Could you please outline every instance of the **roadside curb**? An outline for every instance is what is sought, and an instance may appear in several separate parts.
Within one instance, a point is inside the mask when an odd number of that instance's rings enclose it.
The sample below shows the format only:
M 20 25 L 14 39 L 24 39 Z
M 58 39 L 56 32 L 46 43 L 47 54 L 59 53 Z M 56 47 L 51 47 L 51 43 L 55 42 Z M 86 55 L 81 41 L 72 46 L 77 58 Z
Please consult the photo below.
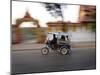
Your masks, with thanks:
M 18 44 L 16 45 L 12 45 L 11 50 L 16 50 L 14 51 L 21 50 L 40 50 L 46 45 L 44 44 Z M 96 46 L 95 42 L 85 42 L 75 43 L 75 42 L 71 44 L 71 48 L 96 48 Z
M 33 48 L 28 49 L 30 48 L 22 49 L 18 48 L 20 49 L 12 49 L 12 51 L 24 51 L 28 50 L 26 51 L 35 50 L 41 50 L 43 47 L 39 48 L 35 48 L 37 49 Z M 73 48 L 97 48 L 94 46 L 77 46 L 75 47 L 70 47 Z

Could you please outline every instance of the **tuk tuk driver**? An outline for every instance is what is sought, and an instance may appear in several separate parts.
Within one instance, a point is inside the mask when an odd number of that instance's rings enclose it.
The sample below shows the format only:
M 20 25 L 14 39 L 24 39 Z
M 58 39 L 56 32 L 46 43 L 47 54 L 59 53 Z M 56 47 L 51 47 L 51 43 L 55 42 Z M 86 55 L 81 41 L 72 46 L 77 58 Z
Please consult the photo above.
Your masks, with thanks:
M 51 42 L 52 47 L 55 49 L 57 48 L 57 39 L 55 34 L 53 34 L 53 38 Z

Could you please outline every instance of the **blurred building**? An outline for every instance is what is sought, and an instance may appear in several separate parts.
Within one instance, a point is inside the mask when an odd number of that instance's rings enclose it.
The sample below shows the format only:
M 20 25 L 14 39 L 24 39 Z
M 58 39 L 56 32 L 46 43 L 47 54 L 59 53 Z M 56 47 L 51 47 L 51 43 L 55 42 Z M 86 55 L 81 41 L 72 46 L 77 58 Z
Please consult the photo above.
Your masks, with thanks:
M 79 18 L 79 22 L 94 22 L 95 21 L 96 11 L 96 6 L 86 5 L 80 5 L 80 9 Z
M 66 22 L 58 21 L 56 22 L 48 22 L 47 24 L 48 28 L 48 32 L 63 32 L 61 31 L 67 32 L 71 31 L 74 32 L 78 30 L 76 29 L 80 27 L 81 29 L 81 24 L 80 23 L 76 23 Z
M 90 30 L 95 32 L 96 30 L 96 6 L 90 5 L 80 5 L 80 10 L 79 17 L 79 21 L 81 24 L 86 26 L 86 29 L 92 29 Z

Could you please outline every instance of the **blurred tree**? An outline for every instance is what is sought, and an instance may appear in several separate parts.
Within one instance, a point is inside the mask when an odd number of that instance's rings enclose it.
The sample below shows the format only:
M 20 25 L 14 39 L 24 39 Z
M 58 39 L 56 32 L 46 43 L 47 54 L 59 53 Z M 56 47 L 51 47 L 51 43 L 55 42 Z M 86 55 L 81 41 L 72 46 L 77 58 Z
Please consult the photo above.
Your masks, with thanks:
M 52 16 L 56 18 L 64 16 L 62 14 L 61 8 L 61 5 L 56 3 L 46 3 L 44 4 L 46 9 Z
M 55 3 L 44 3 L 44 5 L 47 11 L 55 18 L 61 17 L 62 19 L 62 24 L 64 20 L 63 14 L 61 8 L 61 4 Z M 64 31 L 64 26 L 63 24 L 62 31 Z

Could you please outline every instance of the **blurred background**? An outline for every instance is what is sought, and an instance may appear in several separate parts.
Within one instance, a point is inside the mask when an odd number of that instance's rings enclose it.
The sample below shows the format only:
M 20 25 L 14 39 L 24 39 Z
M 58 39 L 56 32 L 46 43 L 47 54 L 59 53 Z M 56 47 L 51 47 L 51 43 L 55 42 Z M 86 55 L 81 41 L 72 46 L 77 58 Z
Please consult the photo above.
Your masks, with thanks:
M 48 3 L 36 3 L 20 2 L 12 1 L 12 26 L 11 24 L 12 30 L 12 44 L 20 44 L 24 43 L 31 44 L 39 43 L 43 44 L 48 36 L 47 35 L 48 32 L 63 32 L 67 34 L 69 34 L 71 42 L 95 42 L 96 23 L 96 6 L 90 5 L 74 5 L 66 4 Z M 52 36 L 49 37 L 52 38 Z

